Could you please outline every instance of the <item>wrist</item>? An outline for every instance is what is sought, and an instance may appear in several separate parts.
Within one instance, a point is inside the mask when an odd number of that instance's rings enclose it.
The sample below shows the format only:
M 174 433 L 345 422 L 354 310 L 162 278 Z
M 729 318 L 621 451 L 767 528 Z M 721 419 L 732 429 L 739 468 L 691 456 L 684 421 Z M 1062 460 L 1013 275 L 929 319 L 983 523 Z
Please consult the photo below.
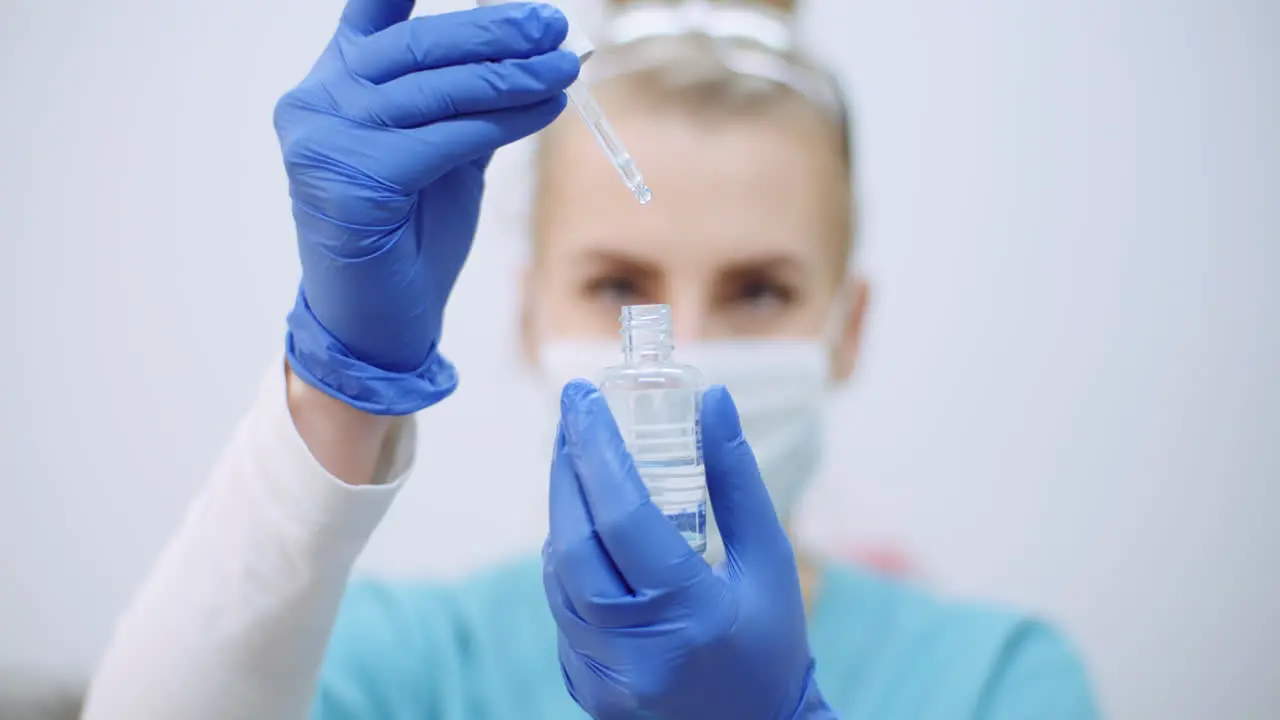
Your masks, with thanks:
M 413 414 L 439 402 L 453 393 L 457 386 L 457 375 L 454 366 L 433 347 L 420 367 L 404 372 L 387 370 L 369 363 L 351 354 L 345 343 L 331 334 L 312 312 L 301 287 L 294 308 L 288 315 L 285 348 L 291 369 L 306 384 L 351 407 L 372 415 L 397 416 Z
M 330 474 L 349 485 L 367 485 L 374 481 L 379 461 L 395 418 L 375 415 L 353 407 L 306 383 L 286 364 L 286 398 L 295 428 L 316 461 Z

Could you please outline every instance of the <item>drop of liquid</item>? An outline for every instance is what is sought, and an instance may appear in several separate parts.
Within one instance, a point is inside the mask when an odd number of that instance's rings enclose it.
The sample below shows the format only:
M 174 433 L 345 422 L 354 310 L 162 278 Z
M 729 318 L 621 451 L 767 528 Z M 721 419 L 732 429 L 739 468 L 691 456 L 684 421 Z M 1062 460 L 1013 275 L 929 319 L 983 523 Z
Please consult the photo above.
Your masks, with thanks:
M 640 184 L 634 189 L 634 193 L 641 205 L 645 205 L 649 203 L 652 198 L 652 194 L 649 188 L 644 184 Z

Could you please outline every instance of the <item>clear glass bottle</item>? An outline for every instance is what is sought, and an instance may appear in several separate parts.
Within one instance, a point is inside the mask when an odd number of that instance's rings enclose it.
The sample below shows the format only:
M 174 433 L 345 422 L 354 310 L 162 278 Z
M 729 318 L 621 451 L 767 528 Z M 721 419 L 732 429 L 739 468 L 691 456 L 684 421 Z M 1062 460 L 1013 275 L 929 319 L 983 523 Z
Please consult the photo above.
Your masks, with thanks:
M 624 306 L 620 319 L 621 325 L 623 363 L 605 370 L 600 387 L 654 503 L 667 516 L 696 551 L 702 553 L 706 548 L 707 493 L 700 424 L 703 378 L 696 368 L 674 362 L 670 308 L 666 305 Z

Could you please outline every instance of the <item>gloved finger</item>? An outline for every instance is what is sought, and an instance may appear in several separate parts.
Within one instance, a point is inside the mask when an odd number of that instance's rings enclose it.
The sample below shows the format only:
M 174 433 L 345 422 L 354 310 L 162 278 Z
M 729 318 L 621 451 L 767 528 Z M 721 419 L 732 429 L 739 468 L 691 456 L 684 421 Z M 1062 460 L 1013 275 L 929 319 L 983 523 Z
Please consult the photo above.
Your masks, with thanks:
M 521 139 L 542 129 L 555 120 L 565 108 L 567 99 L 563 92 L 546 100 L 519 108 L 456 117 L 404 132 L 416 141 L 406 147 L 399 136 L 390 139 L 393 152 L 375 155 L 384 168 L 381 178 L 397 187 L 422 188 L 438 179 L 443 172 L 467 162 L 482 158 L 498 148 Z M 374 153 L 381 148 L 353 148 L 353 152 Z
M 341 25 L 359 35 L 364 36 L 373 34 L 409 18 L 415 4 L 414 0 L 348 0 L 342 15 Z
M 446 67 L 406 75 L 370 89 L 364 107 L 347 110 L 355 119 L 391 127 L 408 128 L 423 126 L 450 117 L 487 112 L 528 105 L 551 98 L 572 84 L 579 74 L 580 63 L 576 55 L 567 51 L 554 51 L 532 58 Z
M 595 622 L 591 610 L 599 603 L 630 596 L 631 591 L 620 576 L 596 535 L 588 508 L 567 452 L 563 426 L 558 429 L 551 470 L 549 500 L 550 510 L 548 544 L 544 557 L 544 566 L 553 566 L 574 608 L 589 622 Z
M 627 642 L 617 642 L 622 635 L 641 635 L 665 631 L 660 625 L 665 616 L 655 615 L 651 611 L 643 616 L 638 612 L 629 624 L 608 628 L 600 628 L 582 616 L 570 598 L 560 578 L 554 555 L 544 545 L 543 583 L 545 595 L 562 644 L 562 662 L 572 659 L 575 663 L 585 660 L 591 665 L 598 667 L 600 662 L 610 665 L 623 661 L 627 650 Z M 642 605 L 632 598 L 627 601 L 633 610 L 639 611 Z
M 497 5 L 415 18 L 393 25 L 352 45 L 344 54 L 349 69 L 358 76 L 378 85 L 409 73 L 450 66 L 518 58 L 529 58 L 548 53 L 558 48 L 567 35 L 568 24 L 563 14 L 553 6 L 541 4 L 506 3 Z
M 619 573 L 612 560 L 601 544 L 566 447 L 563 424 L 558 429 L 552 464 L 550 492 L 550 529 L 542 557 L 544 570 L 554 573 L 557 588 L 565 607 L 581 622 L 596 628 L 634 627 L 643 624 L 653 612 L 651 597 L 638 601 Z
M 667 607 L 680 604 L 678 593 L 656 592 L 633 593 L 624 582 L 594 535 L 588 539 L 581 539 L 562 549 L 554 548 L 550 536 L 544 544 L 542 556 L 545 585 L 549 603 L 559 602 L 568 618 L 561 624 L 578 638 L 593 637 L 599 630 L 642 627 L 652 622 L 655 617 L 660 617 Z
M 613 720 L 623 718 L 644 718 L 653 716 L 639 711 L 634 702 L 635 693 L 627 684 L 623 674 L 593 657 L 573 647 L 564 635 L 560 634 L 556 642 L 562 677 L 568 694 L 582 709 L 600 713 L 593 715 L 601 720 Z
M 781 552 L 791 553 L 791 548 L 762 479 L 754 454 L 744 435 L 737 410 L 729 393 L 723 386 L 713 386 L 704 393 L 701 420 L 708 489 L 718 528 L 725 545 L 726 557 L 730 563 L 740 567 L 757 559 L 767 562 Z
M 579 612 L 563 583 L 558 569 L 558 559 L 548 542 L 544 544 L 542 574 L 544 592 L 550 611 L 559 631 L 576 643 L 591 642 L 591 638 L 600 638 L 600 630 L 592 626 Z
M 571 668 L 576 670 L 581 661 L 570 646 L 563 633 L 558 633 L 557 642 L 557 647 L 562 677 L 567 692 L 576 703 L 582 706 L 582 699 L 579 697 Z
M 694 583 L 710 572 L 709 567 L 651 501 L 605 400 L 591 383 L 576 379 L 566 386 L 561 395 L 562 422 L 566 431 L 566 450 L 571 458 L 597 533 L 625 582 L 638 593 L 673 591 Z

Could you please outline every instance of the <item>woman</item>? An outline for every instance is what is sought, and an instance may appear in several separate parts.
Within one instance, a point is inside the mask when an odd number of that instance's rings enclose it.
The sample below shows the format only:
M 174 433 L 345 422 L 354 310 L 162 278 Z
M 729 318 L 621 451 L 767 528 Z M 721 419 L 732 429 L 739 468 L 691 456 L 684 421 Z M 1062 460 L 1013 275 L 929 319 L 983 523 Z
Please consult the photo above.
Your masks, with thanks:
M 289 317 L 286 371 L 274 369 L 193 509 L 125 618 L 95 680 L 85 716 L 143 718 L 518 718 L 605 717 L 738 718 L 1088 718 L 1096 715 L 1082 668 L 1064 642 L 1039 622 L 989 609 L 946 604 L 894 583 L 793 554 L 781 528 L 816 463 L 816 419 L 823 392 L 853 371 L 867 293 L 863 281 L 846 275 L 853 225 L 849 149 L 842 102 L 824 75 L 787 47 L 788 25 L 762 7 L 733 6 L 694 19 L 669 7 L 621 13 L 591 65 L 601 67 L 600 97 L 655 188 L 655 202 L 641 209 L 620 186 L 575 118 L 567 117 L 544 135 L 539 154 L 533 256 L 526 275 L 524 339 L 529 359 L 555 381 L 596 370 L 616 357 L 617 306 L 658 301 L 672 305 L 682 357 L 729 387 L 708 390 L 702 415 L 709 488 L 719 526 L 707 566 L 649 503 L 598 392 L 581 381 L 567 385 L 550 477 L 551 530 L 541 560 L 495 570 L 457 586 L 368 584 L 344 590 L 351 565 L 414 461 L 414 413 L 446 398 L 456 384 L 454 369 L 437 351 L 443 308 L 472 242 L 485 167 L 493 149 L 546 127 L 560 114 L 579 60 L 557 48 L 567 33 L 563 16 L 542 6 L 505 6 L 411 20 L 406 0 L 350 0 L 337 34 L 307 79 L 281 101 L 275 117 L 288 168 L 303 271 L 297 305 Z

